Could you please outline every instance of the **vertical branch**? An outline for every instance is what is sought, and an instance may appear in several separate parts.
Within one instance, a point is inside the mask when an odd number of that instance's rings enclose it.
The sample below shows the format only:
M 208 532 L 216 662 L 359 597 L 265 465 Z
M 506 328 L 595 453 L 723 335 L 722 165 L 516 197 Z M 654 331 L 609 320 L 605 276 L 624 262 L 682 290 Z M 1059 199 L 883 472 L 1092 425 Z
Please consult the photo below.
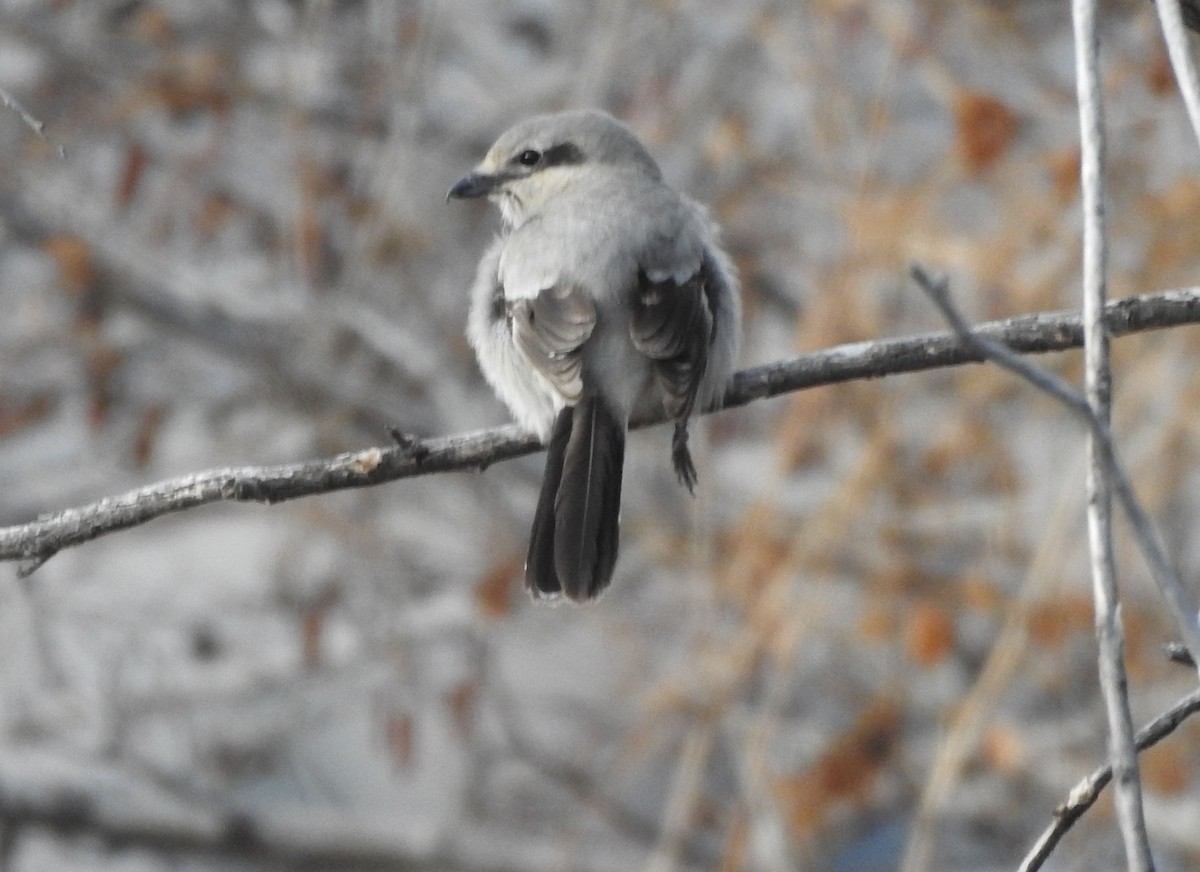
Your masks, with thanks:
M 1112 495 L 1106 448 L 1090 433 L 1088 437 L 1087 516 L 1101 688 L 1105 702 L 1109 739 L 1109 755 L 1115 779 L 1117 811 L 1129 872 L 1148 872 L 1153 869 L 1143 811 L 1141 789 L 1124 666 L 1123 636 L 1116 587 L 1112 534 Z M 1106 297 L 1106 235 L 1105 218 L 1103 105 L 1099 77 L 1099 43 L 1095 19 L 1095 0 L 1072 0 L 1076 57 L 1077 92 L 1081 135 L 1081 176 L 1084 217 L 1083 260 L 1083 319 L 1085 338 L 1086 396 L 1096 418 L 1107 427 L 1110 419 L 1111 380 L 1108 341 L 1102 318 Z

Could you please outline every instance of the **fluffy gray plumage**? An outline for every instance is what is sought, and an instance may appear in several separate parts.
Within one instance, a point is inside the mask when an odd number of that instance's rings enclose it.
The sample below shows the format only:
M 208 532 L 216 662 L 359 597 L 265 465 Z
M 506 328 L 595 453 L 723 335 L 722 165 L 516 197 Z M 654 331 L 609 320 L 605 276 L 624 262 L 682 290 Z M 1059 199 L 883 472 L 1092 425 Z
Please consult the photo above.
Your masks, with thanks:
M 703 208 L 666 185 L 653 158 L 629 128 L 603 112 L 588 110 L 537 116 L 520 122 L 501 135 L 475 170 L 450 189 L 450 197 L 486 197 L 499 206 L 504 228 L 481 258 L 472 296 L 467 332 L 485 376 L 519 422 L 548 440 L 547 465 L 526 564 L 526 583 L 536 595 L 585 600 L 597 596 L 609 583 L 617 555 L 620 488 L 626 428 L 634 412 L 659 407 L 676 421 L 671 457 L 680 480 L 691 490 L 697 476 L 687 446 L 687 420 L 694 410 L 717 405 L 735 362 L 740 322 L 740 300 L 732 265 L 719 244 L 717 229 Z

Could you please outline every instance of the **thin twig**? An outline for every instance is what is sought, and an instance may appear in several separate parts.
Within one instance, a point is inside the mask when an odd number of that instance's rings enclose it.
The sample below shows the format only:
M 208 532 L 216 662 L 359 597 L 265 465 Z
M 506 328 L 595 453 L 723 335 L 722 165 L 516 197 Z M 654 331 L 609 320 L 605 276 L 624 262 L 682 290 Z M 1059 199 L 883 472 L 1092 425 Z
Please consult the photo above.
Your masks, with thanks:
M 17 114 L 26 126 L 30 128 L 40 139 L 52 148 L 60 159 L 65 159 L 66 155 L 64 147 L 50 138 L 45 132 L 45 127 L 44 123 L 31 114 L 23 105 L 4 88 L 0 88 L 0 103 Z
M 1095 611 L 1099 679 L 1108 725 L 1108 756 L 1116 776 L 1115 806 L 1128 869 L 1132 872 L 1152 872 L 1154 867 L 1146 826 L 1124 662 L 1124 637 L 1120 619 L 1112 527 L 1112 489 L 1103 446 L 1091 432 L 1087 439 L 1087 525 Z M 1072 9 L 1076 63 L 1077 100 L 1080 124 L 1082 209 L 1084 222 L 1082 266 L 1085 343 L 1085 392 L 1093 416 L 1109 431 L 1111 419 L 1111 376 L 1108 339 L 1103 326 L 1103 309 L 1107 295 L 1107 242 L 1104 169 L 1105 163 L 1104 107 L 1099 75 L 1099 45 L 1095 0 L 1073 0 Z
M 945 278 L 936 279 L 915 263 L 910 271 L 917 284 L 929 297 L 964 343 L 971 345 L 984 357 L 1021 377 L 1057 399 L 1084 422 L 1103 449 L 1105 462 L 1109 468 L 1115 495 L 1127 517 L 1139 548 L 1170 611 L 1186 647 L 1194 654 L 1200 652 L 1200 622 L 1189 593 L 1177 577 L 1145 511 L 1138 500 L 1113 444 L 1107 426 L 1094 415 L 1085 397 L 1056 375 L 1024 360 L 1014 350 L 977 330 L 973 331 L 950 301 Z
M 46 560 L 60 550 L 179 511 L 226 501 L 272 503 L 345 489 L 365 487 L 425 474 L 480 468 L 540 450 L 540 441 L 513 424 L 492 429 L 414 441 L 411 445 L 368 449 L 303 462 L 271 466 L 231 467 L 202 471 L 166 480 L 83 506 L 43 515 L 39 520 L 0 529 L 0 560 Z M 982 362 L 988 355 L 950 330 L 908 337 L 843 345 L 739 372 L 730 382 L 722 406 L 732 408 L 793 391 L 856 380 Z M 1024 315 L 979 326 L 975 334 L 1022 353 L 1045 353 L 1081 347 L 1083 339 L 1081 317 L 1073 311 Z M 1105 321 L 1110 334 L 1115 336 L 1200 322 L 1200 287 L 1121 299 L 1105 308 Z M 637 421 L 634 426 L 648 426 L 656 421 Z
M 1066 833 L 1096 801 L 1113 776 L 1110 764 L 1099 768 L 1083 779 L 1069 792 L 1067 800 L 1054 811 L 1054 819 L 1027 854 L 1018 868 L 1018 872 L 1037 872 Z M 1140 752 L 1156 744 L 1171 733 L 1186 719 L 1200 710 L 1200 691 L 1196 691 L 1177 702 L 1174 706 L 1138 732 L 1135 738 L 1136 749 Z

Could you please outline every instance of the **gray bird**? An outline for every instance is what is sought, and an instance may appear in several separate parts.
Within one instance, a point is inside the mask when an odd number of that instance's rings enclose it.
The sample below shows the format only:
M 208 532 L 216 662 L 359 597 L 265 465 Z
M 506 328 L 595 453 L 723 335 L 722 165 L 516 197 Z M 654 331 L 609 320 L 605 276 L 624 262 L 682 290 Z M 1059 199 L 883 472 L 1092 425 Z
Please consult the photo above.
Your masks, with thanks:
M 741 305 L 734 270 L 705 209 L 668 186 L 646 148 L 627 127 L 602 111 L 587 110 L 535 116 L 504 131 L 479 165 L 448 192 L 452 198 L 486 197 L 500 208 L 504 227 L 483 255 L 474 284 L 467 331 L 486 379 L 520 422 L 548 442 L 548 455 L 526 561 L 526 584 L 534 595 L 584 601 L 598 596 L 610 582 L 618 551 L 618 519 L 626 432 L 631 418 L 663 411 L 675 422 L 671 456 L 678 479 L 691 491 L 697 476 L 687 445 L 690 414 L 718 404 L 737 355 Z

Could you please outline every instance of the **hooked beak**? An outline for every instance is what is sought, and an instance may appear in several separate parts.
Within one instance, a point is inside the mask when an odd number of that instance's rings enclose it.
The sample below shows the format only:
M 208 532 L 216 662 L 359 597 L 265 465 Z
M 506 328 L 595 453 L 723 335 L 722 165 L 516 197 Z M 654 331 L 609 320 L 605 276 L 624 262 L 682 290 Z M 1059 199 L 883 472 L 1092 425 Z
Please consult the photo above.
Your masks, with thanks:
M 452 198 L 457 199 L 479 198 L 487 195 L 494 191 L 503 179 L 499 177 L 478 172 L 472 172 L 454 184 L 447 194 L 447 200 Z

